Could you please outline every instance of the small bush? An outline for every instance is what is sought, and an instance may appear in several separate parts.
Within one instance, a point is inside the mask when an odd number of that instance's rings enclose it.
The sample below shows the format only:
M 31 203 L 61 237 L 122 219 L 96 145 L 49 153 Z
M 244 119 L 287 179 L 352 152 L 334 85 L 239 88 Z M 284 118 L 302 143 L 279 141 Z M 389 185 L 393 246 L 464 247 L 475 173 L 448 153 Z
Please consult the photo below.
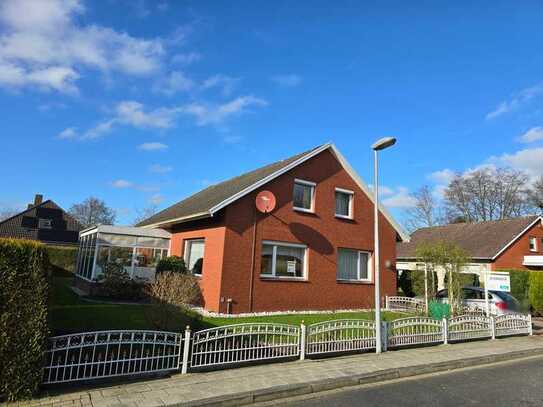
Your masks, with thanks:
M 169 256 L 164 258 L 159 261 L 156 267 L 156 272 L 157 274 L 165 272 L 186 273 L 186 266 L 184 261 L 181 257 L 175 256 Z
M 78 251 L 78 247 L 66 246 L 46 246 L 51 267 L 50 271 L 57 275 L 67 275 L 75 272 L 75 267 L 77 256 Z
M 534 312 L 537 316 L 543 313 L 543 272 L 530 272 L 529 275 L 529 291 L 528 289 L 530 304 Z
M 31 397 L 37 390 L 40 384 L 43 364 L 43 353 L 45 349 L 48 332 L 47 322 L 48 284 L 47 278 L 48 268 L 48 259 L 46 247 L 40 243 L 30 241 L 13 239 L 0 239 L 0 396 L 10 401 Z
M 198 304 L 201 300 L 201 292 L 197 278 L 191 275 L 172 272 L 164 272 L 157 275 L 155 281 L 148 286 L 148 293 L 151 298 L 153 304 L 149 309 L 146 316 L 153 325 L 160 329 L 168 329 L 179 313 L 187 310 L 190 305 Z
M 108 262 L 104 268 L 104 273 L 101 277 L 102 289 L 105 295 L 114 299 L 125 300 L 138 300 L 144 297 L 144 283 L 130 278 L 129 274 L 125 271 L 122 265 L 115 262 Z
M 510 276 L 511 288 L 511 295 L 516 298 L 519 302 L 521 307 L 521 312 L 526 312 L 530 310 L 529 289 L 529 278 L 530 272 L 525 270 L 503 270 L 509 272 Z

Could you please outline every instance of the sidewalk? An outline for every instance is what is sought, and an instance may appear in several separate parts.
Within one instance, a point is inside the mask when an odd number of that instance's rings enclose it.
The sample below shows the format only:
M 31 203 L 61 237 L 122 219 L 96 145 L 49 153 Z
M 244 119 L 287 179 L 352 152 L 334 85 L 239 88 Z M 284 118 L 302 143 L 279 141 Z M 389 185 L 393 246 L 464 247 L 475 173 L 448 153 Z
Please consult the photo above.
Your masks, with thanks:
M 278 363 L 204 373 L 196 373 L 185 375 L 177 374 L 161 379 L 143 379 L 137 382 L 84 390 L 75 390 L 59 395 L 45 395 L 22 405 L 77 406 L 92 406 L 96 407 L 117 406 L 143 407 L 180 405 L 185 406 L 220 405 L 240 405 L 289 397 L 337 388 L 441 371 L 527 356 L 543 354 L 543 337 L 532 336 L 474 342 L 386 352 L 378 356 L 372 353 L 324 359 Z

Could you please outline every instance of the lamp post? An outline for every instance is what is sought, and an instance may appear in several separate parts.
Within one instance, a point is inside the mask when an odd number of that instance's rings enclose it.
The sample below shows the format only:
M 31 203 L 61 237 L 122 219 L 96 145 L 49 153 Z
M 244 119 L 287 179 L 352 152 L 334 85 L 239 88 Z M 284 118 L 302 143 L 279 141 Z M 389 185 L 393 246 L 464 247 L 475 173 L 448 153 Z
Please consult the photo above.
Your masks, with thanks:
M 372 145 L 372 149 L 374 150 L 374 268 L 375 316 L 376 353 L 381 353 L 381 315 L 380 292 L 380 276 L 379 241 L 379 195 L 378 172 L 378 152 L 392 146 L 396 143 L 396 139 L 392 137 L 386 137 L 379 140 Z

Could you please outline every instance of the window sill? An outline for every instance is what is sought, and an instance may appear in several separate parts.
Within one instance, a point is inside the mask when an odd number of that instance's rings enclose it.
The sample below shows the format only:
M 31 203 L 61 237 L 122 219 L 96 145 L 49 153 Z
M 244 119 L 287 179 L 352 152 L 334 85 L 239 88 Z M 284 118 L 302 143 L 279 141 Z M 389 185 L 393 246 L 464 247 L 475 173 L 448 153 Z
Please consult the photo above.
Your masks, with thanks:
M 276 277 L 270 276 L 260 275 L 260 279 L 263 281 L 278 281 L 303 282 L 307 282 L 309 281 L 305 278 L 301 277 Z
M 335 214 L 335 217 L 342 220 L 348 220 L 353 221 L 354 219 L 353 217 L 349 216 L 342 215 L 338 214 Z
M 315 211 L 310 209 L 301 208 L 297 207 L 293 207 L 294 212 L 295 211 L 302 212 L 304 213 L 315 214 Z
M 336 280 L 338 284 L 347 284 L 366 285 L 373 285 L 373 281 L 367 280 L 346 280 L 338 279 Z

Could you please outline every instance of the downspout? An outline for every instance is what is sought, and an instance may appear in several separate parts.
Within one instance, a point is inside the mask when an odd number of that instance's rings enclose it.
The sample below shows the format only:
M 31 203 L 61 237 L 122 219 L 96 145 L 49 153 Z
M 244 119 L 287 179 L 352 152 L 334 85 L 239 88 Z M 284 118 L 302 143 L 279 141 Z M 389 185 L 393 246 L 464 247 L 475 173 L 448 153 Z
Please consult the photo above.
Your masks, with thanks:
M 253 229 L 252 249 L 251 266 L 250 278 L 249 297 L 249 312 L 253 312 L 253 301 L 254 281 L 255 267 L 256 247 L 256 243 L 257 221 L 257 210 L 256 206 L 254 206 Z

